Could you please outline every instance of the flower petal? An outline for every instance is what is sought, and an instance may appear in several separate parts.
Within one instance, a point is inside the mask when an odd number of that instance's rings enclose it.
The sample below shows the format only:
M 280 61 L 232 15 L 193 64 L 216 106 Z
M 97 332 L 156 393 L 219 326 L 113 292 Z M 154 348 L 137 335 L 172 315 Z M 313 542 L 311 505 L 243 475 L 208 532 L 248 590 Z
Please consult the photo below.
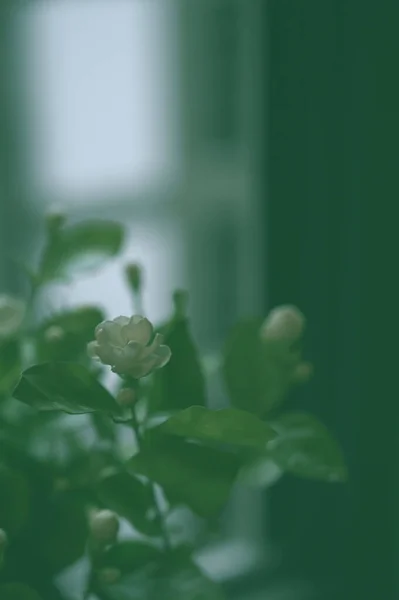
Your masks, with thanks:
M 154 339 L 150 345 L 145 347 L 142 352 L 141 357 L 141 358 L 145 358 L 151 354 L 154 354 L 160 346 L 164 338 L 165 337 L 161 334 L 157 333 L 154 338 Z
M 119 316 L 114 319 L 113 318 L 113 322 L 123 326 L 129 323 L 130 320 L 129 317 L 123 316 Z
M 99 345 L 97 341 L 93 341 L 87 344 L 87 352 L 89 356 L 89 357 L 98 359 L 98 352 L 97 352 Z
M 150 357 L 145 360 L 132 364 L 129 370 L 129 374 L 133 377 L 138 379 L 147 375 L 154 369 L 156 361 L 155 357 Z
M 97 341 L 104 344 L 106 339 L 111 345 L 122 347 L 124 343 L 121 333 L 122 325 L 113 321 L 104 321 L 97 326 L 95 330 L 95 334 Z
M 118 360 L 121 350 L 118 348 L 110 345 L 106 345 L 98 344 L 97 350 L 97 354 L 103 364 L 112 365 L 116 364 Z
M 122 328 L 122 336 L 125 343 L 132 341 L 138 342 L 144 346 L 146 346 L 150 340 L 153 332 L 153 328 L 152 325 L 148 319 L 141 317 L 137 320 L 137 316 L 133 316 L 130 320 L 130 322 Z
M 162 345 L 155 351 L 154 355 L 156 358 L 156 363 L 155 368 L 161 368 L 166 365 L 169 361 L 172 355 L 171 349 L 166 345 Z

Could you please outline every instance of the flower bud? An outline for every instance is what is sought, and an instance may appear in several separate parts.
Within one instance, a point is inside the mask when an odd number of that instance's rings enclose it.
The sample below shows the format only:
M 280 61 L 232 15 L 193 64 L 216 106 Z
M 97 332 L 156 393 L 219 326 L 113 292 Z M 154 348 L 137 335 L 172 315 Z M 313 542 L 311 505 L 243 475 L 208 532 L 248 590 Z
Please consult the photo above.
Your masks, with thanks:
M 117 396 L 116 400 L 119 405 L 119 406 L 127 408 L 131 407 L 135 404 L 136 398 L 136 394 L 134 390 L 130 388 L 125 388 L 120 390 Z
M 306 383 L 313 377 L 314 368 L 312 364 L 308 362 L 302 362 L 297 365 L 294 370 L 292 378 L 293 382 L 298 383 Z
M 105 567 L 98 572 L 98 578 L 99 582 L 106 585 L 113 584 L 120 580 L 121 576 L 121 572 L 118 568 L 112 567 Z
M 44 335 L 46 342 L 51 343 L 55 343 L 60 341 L 65 337 L 65 333 L 64 329 L 59 326 L 55 325 L 54 325 L 52 326 L 51 326 L 46 330 Z
M 47 230 L 52 234 L 56 233 L 62 228 L 66 221 L 66 214 L 60 209 L 56 207 L 52 207 L 46 214 L 45 219 Z
M 91 520 L 90 529 L 92 539 L 102 545 L 114 544 L 116 541 L 119 529 L 119 521 L 117 515 L 113 512 L 109 510 L 101 510 L 94 514 Z
M 125 266 L 125 274 L 128 282 L 131 287 L 136 294 L 141 290 L 142 282 L 142 268 L 136 263 L 131 263 Z
M 293 343 L 299 340 L 303 334 L 305 326 L 305 318 L 302 312 L 296 307 L 292 305 L 282 305 L 272 309 L 261 327 L 260 333 L 262 341 L 279 341 Z

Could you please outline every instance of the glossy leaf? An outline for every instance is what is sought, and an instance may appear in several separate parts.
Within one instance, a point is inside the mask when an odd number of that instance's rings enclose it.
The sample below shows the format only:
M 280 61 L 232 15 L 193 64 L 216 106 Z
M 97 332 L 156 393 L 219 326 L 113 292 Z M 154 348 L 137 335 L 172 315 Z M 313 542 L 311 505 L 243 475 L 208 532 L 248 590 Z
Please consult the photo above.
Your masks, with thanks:
M 156 372 L 153 378 L 154 387 L 151 399 L 151 408 L 163 410 L 183 409 L 193 405 L 204 405 L 206 400 L 205 381 L 199 357 L 189 327 L 188 319 L 173 319 L 169 324 L 161 329 L 164 336 L 164 343 L 171 348 L 172 355 L 167 367 Z
M 37 358 L 39 362 L 54 361 L 61 361 L 74 360 L 78 358 L 86 358 L 87 354 L 87 344 L 93 339 L 95 327 L 105 318 L 103 312 L 96 307 L 88 306 L 84 306 L 74 310 L 70 310 L 55 314 L 48 318 L 41 324 L 36 333 L 36 342 Z M 49 339 L 48 335 L 57 328 L 62 332 L 60 339 Z
M 193 406 L 174 415 L 160 426 L 159 430 L 163 433 L 206 441 L 218 442 L 240 446 L 257 448 L 261 450 L 266 448 L 266 444 L 275 437 L 275 432 L 271 427 L 250 413 L 241 410 L 229 408 L 214 411 L 198 406 Z
M 285 398 L 291 386 L 291 378 L 297 356 L 286 348 L 272 347 L 262 342 L 259 335 L 262 319 L 248 319 L 237 324 L 231 332 L 226 342 L 222 370 L 226 385 L 232 404 L 237 407 L 254 413 L 263 416 L 269 411 L 279 405 Z
M 125 518 L 140 532 L 149 535 L 160 535 L 161 530 L 158 521 L 151 515 L 153 507 L 153 501 L 151 488 L 133 475 L 124 471 L 111 469 L 102 476 L 97 485 L 97 491 L 99 500 L 103 503 L 105 507 L 115 511 L 116 513 Z
M 130 540 L 123 541 L 111 547 L 103 553 L 100 559 L 99 566 L 104 567 L 109 567 L 118 568 L 122 574 L 130 573 L 146 565 L 160 560 L 162 554 L 160 550 L 154 546 L 143 542 L 137 541 Z
M 41 598 L 36 591 L 29 587 L 23 584 L 19 583 L 8 583 L 0 586 L 0 596 L 1 600 L 41 600 Z
M 209 517 L 220 511 L 224 506 L 228 498 L 238 470 L 238 462 L 235 456 L 229 453 L 191 443 L 169 436 L 159 436 L 153 435 L 147 442 L 143 444 L 141 452 L 131 459 L 131 466 L 138 473 L 145 475 L 162 486 L 171 502 L 175 504 L 186 504 L 201 517 Z
M 347 471 L 341 449 L 335 440 L 324 425 L 313 416 L 303 413 L 288 413 L 283 415 L 277 420 L 273 420 L 273 426 L 276 430 L 278 435 L 269 445 L 271 458 L 284 470 L 298 476 L 311 479 L 335 482 L 347 480 Z
M 8 532 L 9 536 L 17 535 L 25 525 L 29 518 L 31 502 L 31 491 L 27 480 L 22 472 L 1 467 L 0 472 L 0 527 Z
M 57 280 L 76 272 L 76 267 L 84 267 L 84 269 L 95 268 L 101 265 L 104 259 L 117 255 L 122 246 L 124 235 L 123 229 L 119 224 L 108 221 L 91 221 L 77 224 L 61 229 L 49 242 L 45 250 L 40 268 L 40 280 L 44 282 Z
M 73 414 L 87 413 L 97 411 L 112 413 L 119 413 L 119 408 L 111 395 L 90 373 L 84 366 L 75 363 L 61 362 L 37 364 L 23 372 L 20 381 L 12 394 L 15 398 L 39 410 L 48 411 L 62 411 Z

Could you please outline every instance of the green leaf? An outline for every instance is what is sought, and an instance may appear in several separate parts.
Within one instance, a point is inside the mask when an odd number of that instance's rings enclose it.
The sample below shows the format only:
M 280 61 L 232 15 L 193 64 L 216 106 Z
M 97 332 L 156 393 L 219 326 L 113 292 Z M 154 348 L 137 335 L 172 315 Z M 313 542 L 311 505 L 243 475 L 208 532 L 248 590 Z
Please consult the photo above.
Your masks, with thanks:
M 41 597 L 31 588 L 23 584 L 19 583 L 9 583 L 4 585 L 0 585 L 0 596 L 1 600 L 41 600 Z
M 20 346 L 18 341 L 14 339 L 7 339 L 9 340 L 0 341 L 0 395 L 10 393 L 20 377 L 21 371 L 21 361 Z
M 283 470 L 304 478 L 336 482 L 341 482 L 347 480 L 347 470 L 341 449 L 336 441 L 331 435 L 325 426 L 313 416 L 303 413 L 289 413 L 281 415 L 278 420 L 273 421 L 273 426 L 279 435 L 269 445 L 271 457 Z
M 13 397 L 39 410 L 48 411 L 62 411 L 73 414 L 87 413 L 97 411 L 102 411 L 110 413 L 119 413 L 119 408 L 111 394 L 96 380 L 84 366 L 75 363 L 61 362 L 38 364 L 24 371 L 20 380 L 13 393 Z
M 118 568 L 122 574 L 130 573 L 148 564 L 159 560 L 162 554 L 160 550 L 154 546 L 143 542 L 130 540 L 118 543 L 107 550 L 101 555 L 99 566 L 104 567 L 109 567 Z
M 164 558 L 162 562 L 154 565 L 149 569 L 142 569 L 129 576 L 125 577 L 118 583 L 105 588 L 107 597 L 112 600 L 223 600 L 224 596 L 220 587 L 214 582 L 207 578 L 195 564 L 184 555 L 178 556 L 173 552 L 169 556 Z
M 111 469 L 102 476 L 97 485 L 97 489 L 98 497 L 105 507 L 115 511 L 116 513 L 125 518 L 139 531 L 147 535 L 161 535 L 161 530 L 160 525 L 155 516 L 151 516 L 151 512 L 153 508 L 153 500 L 151 488 L 133 475 L 124 471 L 119 471 L 115 469 Z
M 36 333 L 36 340 L 37 360 L 41 362 L 52 361 L 64 361 L 73 360 L 79 358 L 86 358 L 87 354 L 87 344 L 93 339 L 95 327 L 105 318 L 103 313 L 99 308 L 91 306 L 83 306 L 73 310 L 69 310 L 53 315 L 42 323 Z M 52 339 L 48 337 L 52 332 L 59 329 L 61 333 L 60 339 Z
M 156 409 L 166 410 L 177 409 L 183 409 L 193 405 L 205 405 L 206 398 L 205 381 L 197 351 L 191 335 L 187 319 L 173 319 L 168 326 L 163 326 L 164 343 L 171 348 L 172 355 L 167 367 L 154 373 L 154 388 L 151 399 L 151 408 Z
M 161 436 L 157 431 L 143 443 L 141 452 L 133 457 L 129 463 L 136 472 L 146 476 L 163 487 L 170 501 L 175 504 L 181 503 L 186 504 L 201 517 L 209 517 L 220 511 L 224 506 L 228 498 L 238 470 L 238 460 L 233 454 L 206 447 L 168 436 Z
M 247 447 L 257 448 L 261 450 L 265 449 L 267 443 L 277 435 L 272 428 L 252 414 L 245 411 L 230 408 L 213 411 L 199 406 L 193 406 L 176 414 L 159 426 L 159 430 L 163 433 L 195 439 Z
M 36 537 L 36 554 L 40 556 L 42 562 L 50 569 L 52 573 L 56 573 L 74 563 L 84 555 L 88 534 L 88 527 L 84 499 L 78 492 L 72 491 L 56 493 L 52 498 L 47 498 L 45 519 L 40 523 Z
M 238 478 L 239 483 L 250 487 L 266 489 L 275 484 L 282 476 L 284 472 L 269 455 L 258 455 L 247 460 L 240 470 Z
M 222 370 L 227 389 L 232 403 L 235 406 L 262 416 L 282 402 L 292 385 L 291 380 L 294 366 L 299 358 L 287 348 L 274 347 L 262 342 L 259 333 L 262 323 L 262 319 L 248 319 L 240 322 L 232 330 L 225 344 Z
M 124 235 L 123 229 L 119 224 L 108 221 L 90 221 L 63 228 L 50 240 L 44 252 L 40 269 L 40 282 L 46 282 L 61 279 L 71 273 L 75 274 L 77 266 L 93 269 L 101 265 L 106 258 L 112 257 L 118 254 L 122 246 Z
M 30 513 L 31 497 L 31 491 L 28 483 L 23 473 L 3 467 L 0 470 L 0 527 L 8 532 L 9 536 L 17 535 L 28 521 Z

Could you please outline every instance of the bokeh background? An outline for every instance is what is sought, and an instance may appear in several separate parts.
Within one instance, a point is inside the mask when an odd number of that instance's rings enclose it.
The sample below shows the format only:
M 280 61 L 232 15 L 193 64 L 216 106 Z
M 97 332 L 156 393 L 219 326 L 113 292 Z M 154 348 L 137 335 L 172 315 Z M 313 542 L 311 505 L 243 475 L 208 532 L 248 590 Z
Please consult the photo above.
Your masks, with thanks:
M 224 581 L 233 598 L 249 600 L 398 599 L 398 562 L 397 412 L 392 403 L 378 400 L 384 423 L 376 416 L 375 402 L 369 400 L 372 388 L 369 350 L 373 329 L 369 303 L 377 271 L 368 244 L 375 239 L 370 209 L 385 194 L 394 202 L 397 165 L 397 143 L 392 131 L 398 131 L 397 44 L 398 11 L 396 3 L 346 0 L 1 0 L 0 19 L 0 288 L 23 293 L 25 281 L 15 262 L 31 260 L 40 246 L 43 214 L 51 206 L 60 206 L 72 221 L 90 217 L 123 220 L 130 234 L 123 257 L 76 284 L 56 287 L 43 302 L 61 306 L 97 301 L 113 316 L 130 312 L 130 301 L 121 279 L 121 269 L 126 260 L 140 261 L 146 272 L 145 310 L 152 320 L 162 319 L 170 311 L 170 293 L 179 286 L 190 290 L 190 312 L 197 341 L 204 352 L 213 353 L 237 316 L 264 313 L 278 302 L 296 303 L 309 316 L 308 353 L 317 367 L 314 382 L 291 399 L 292 405 L 312 410 L 334 431 L 346 453 L 352 480 L 345 486 L 327 486 L 286 478 L 267 493 L 236 494 L 227 518 L 225 545 L 204 561 L 214 576 Z M 212 400 L 219 403 L 221 392 L 215 383 Z

